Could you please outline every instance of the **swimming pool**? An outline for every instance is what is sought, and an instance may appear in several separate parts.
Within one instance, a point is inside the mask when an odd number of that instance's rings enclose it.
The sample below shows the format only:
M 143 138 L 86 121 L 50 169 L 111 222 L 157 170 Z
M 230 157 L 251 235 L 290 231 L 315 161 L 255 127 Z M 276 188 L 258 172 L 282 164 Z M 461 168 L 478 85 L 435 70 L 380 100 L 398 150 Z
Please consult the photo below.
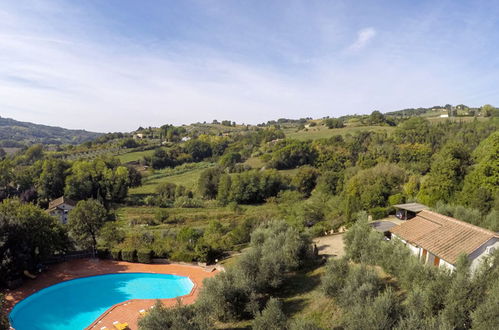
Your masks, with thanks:
M 83 329 L 88 326 L 109 308 L 118 303 L 131 299 L 166 299 L 185 295 L 190 293 L 194 285 L 188 277 L 165 274 L 139 273 L 118 273 L 80 278 L 59 283 L 41 290 L 24 299 L 15 305 L 9 316 L 12 325 L 16 330 L 35 329 L 44 330 Z

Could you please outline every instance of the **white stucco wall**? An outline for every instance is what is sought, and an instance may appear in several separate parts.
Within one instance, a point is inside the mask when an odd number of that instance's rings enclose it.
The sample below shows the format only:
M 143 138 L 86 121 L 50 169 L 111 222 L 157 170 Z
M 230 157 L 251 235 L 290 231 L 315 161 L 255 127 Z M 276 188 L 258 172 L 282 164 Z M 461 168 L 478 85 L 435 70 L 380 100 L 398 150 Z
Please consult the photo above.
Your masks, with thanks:
M 469 255 L 469 259 L 471 262 L 470 269 L 473 273 L 474 272 L 479 268 L 481 263 L 483 262 L 485 258 L 489 256 L 487 252 L 487 247 L 493 247 L 495 250 L 499 250 L 499 239 L 497 238 L 492 238 L 484 244 L 478 249 Z
M 472 273 L 476 271 L 480 266 L 484 259 L 488 257 L 487 248 L 492 247 L 497 250 L 499 250 L 499 238 L 492 238 L 484 244 L 478 249 L 469 255 L 470 263 L 470 269 Z M 403 242 L 410 250 L 414 255 L 420 258 L 422 257 L 422 248 L 420 248 L 411 244 L 397 236 L 392 233 L 392 238 L 395 238 Z M 448 269 L 453 271 L 457 268 L 450 263 L 440 258 L 439 264 L 436 266 Z M 435 255 L 428 251 L 425 260 L 421 260 L 422 262 L 430 265 L 434 265 Z
M 456 270 L 455 269 L 455 266 L 442 259 L 440 259 L 439 266 L 440 267 L 448 269 L 452 271 Z

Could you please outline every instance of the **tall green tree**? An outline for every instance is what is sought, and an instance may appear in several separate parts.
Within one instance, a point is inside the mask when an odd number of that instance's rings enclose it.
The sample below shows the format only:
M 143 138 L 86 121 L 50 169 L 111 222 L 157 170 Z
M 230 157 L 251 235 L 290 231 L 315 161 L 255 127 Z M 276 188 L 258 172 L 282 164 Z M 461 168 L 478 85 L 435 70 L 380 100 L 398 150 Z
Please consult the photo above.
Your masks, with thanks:
M 41 174 L 38 180 L 38 189 L 39 197 L 47 201 L 63 196 L 65 184 L 66 172 L 69 167 L 65 161 L 58 159 L 50 158 L 43 161 L 42 170 Z
M 475 151 L 473 155 L 475 162 L 470 172 L 465 178 L 464 183 L 463 190 L 461 194 L 461 201 L 470 206 L 479 209 L 484 213 L 488 212 L 494 205 L 494 200 L 499 198 L 499 131 L 491 134 L 487 139 L 483 140 Z
M 309 197 L 315 187 L 317 182 L 317 178 L 319 177 L 319 171 L 314 168 L 310 166 L 304 166 L 299 169 L 297 174 L 292 178 L 291 184 L 296 187 L 296 189 L 307 197 Z
M 434 157 L 429 174 L 425 177 L 422 183 L 418 198 L 421 202 L 430 206 L 434 206 L 438 201 L 449 202 L 456 192 L 460 190 L 468 166 L 470 162 L 470 156 L 467 149 L 464 145 L 451 142 L 444 146 Z
M 106 209 L 96 200 L 90 199 L 88 200 L 79 201 L 74 209 L 70 211 L 69 216 L 69 223 L 68 221 L 70 235 L 77 243 L 77 244 L 83 248 L 92 248 L 92 251 L 96 251 L 98 233 L 106 220 L 107 214 Z
M 18 276 L 24 270 L 33 270 L 40 261 L 57 251 L 63 252 L 70 248 L 70 244 L 68 238 L 67 233 L 62 225 L 54 218 L 50 216 L 43 210 L 31 204 L 23 204 L 17 199 L 5 199 L 0 205 L 0 255 L 2 256 L 0 264 L 0 282 L 4 282 L 9 279 Z
M 214 167 L 205 170 L 201 173 L 198 182 L 198 189 L 202 196 L 209 199 L 213 199 L 216 198 L 218 191 L 218 185 L 222 174 L 222 170 L 218 167 Z

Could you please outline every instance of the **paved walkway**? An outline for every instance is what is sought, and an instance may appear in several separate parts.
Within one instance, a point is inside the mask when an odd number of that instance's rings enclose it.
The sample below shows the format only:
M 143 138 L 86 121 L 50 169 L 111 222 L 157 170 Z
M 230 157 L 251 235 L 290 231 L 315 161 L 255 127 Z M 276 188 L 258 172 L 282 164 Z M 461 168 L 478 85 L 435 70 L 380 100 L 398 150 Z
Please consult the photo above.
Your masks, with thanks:
M 111 261 L 113 260 L 84 259 L 74 260 L 51 266 L 49 270 L 41 274 L 34 280 L 27 280 L 23 286 L 15 290 L 6 291 L 7 310 L 10 310 L 18 302 L 31 294 L 51 285 L 64 281 L 76 278 L 97 275 L 112 273 L 141 272 L 171 274 L 183 276 L 188 276 L 193 282 L 195 286 L 191 293 L 180 298 L 183 304 L 189 304 L 194 302 L 199 292 L 203 279 L 214 276 L 217 272 L 202 267 L 186 265 L 170 264 L 145 264 Z M 138 329 L 137 324 L 140 309 L 147 309 L 155 304 L 155 300 L 130 300 L 114 306 L 101 316 L 91 325 L 86 329 L 101 329 L 103 326 L 114 330 L 113 321 L 127 322 L 130 329 Z M 162 303 L 168 306 L 174 306 L 178 300 L 174 299 L 161 299 Z

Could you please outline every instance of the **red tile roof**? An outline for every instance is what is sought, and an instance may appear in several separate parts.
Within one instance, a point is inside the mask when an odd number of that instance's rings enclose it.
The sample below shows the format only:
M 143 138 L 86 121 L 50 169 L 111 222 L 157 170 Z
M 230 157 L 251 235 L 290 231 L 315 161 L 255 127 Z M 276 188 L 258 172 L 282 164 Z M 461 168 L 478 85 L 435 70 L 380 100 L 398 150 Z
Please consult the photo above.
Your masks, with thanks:
M 398 226 L 392 228 L 390 231 L 394 234 L 408 242 L 424 249 L 452 264 L 456 263 L 458 256 L 462 253 L 470 254 L 492 238 L 499 238 L 498 234 L 480 227 L 467 223 L 451 217 L 445 216 L 435 212 L 423 210 L 414 218 Z
M 76 202 L 73 201 L 63 196 L 49 202 L 49 206 L 48 209 L 50 210 L 56 208 L 62 204 L 64 204 L 64 203 L 72 206 L 76 206 Z

